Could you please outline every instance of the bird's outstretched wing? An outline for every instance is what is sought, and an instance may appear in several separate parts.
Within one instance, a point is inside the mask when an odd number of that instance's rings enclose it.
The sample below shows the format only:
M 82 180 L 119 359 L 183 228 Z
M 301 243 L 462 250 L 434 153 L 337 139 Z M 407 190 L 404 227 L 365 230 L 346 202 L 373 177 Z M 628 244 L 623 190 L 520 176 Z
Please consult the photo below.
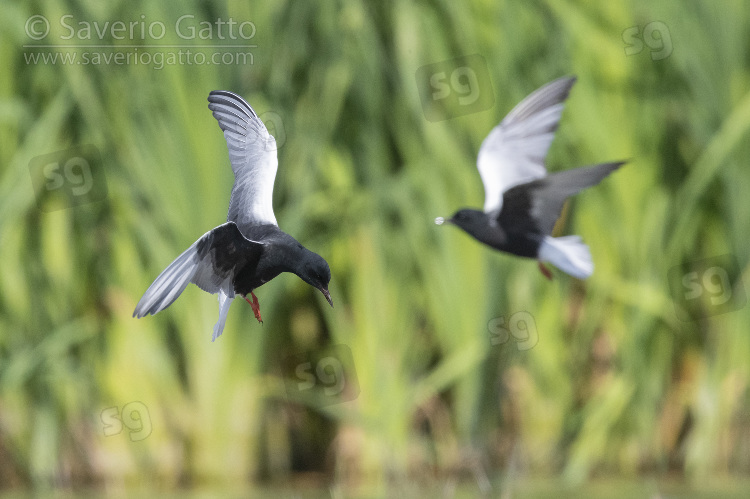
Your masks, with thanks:
M 509 232 L 518 232 L 550 235 L 561 212 L 565 200 L 583 189 L 597 184 L 605 177 L 625 163 L 621 161 L 573 169 L 552 174 L 508 189 L 503 196 L 502 208 L 497 218 L 499 225 Z
M 230 200 L 227 220 L 235 222 L 241 231 L 245 233 L 245 227 L 250 224 L 277 224 L 273 210 L 272 201 L 273 187 L 278 165 L 275 139 L 270 134 L 251 106 L 241 97 L 229 91 L 218 90 L 210 92 L 208 97 L 209 107 L 224 133 L 235 178 Z
M 210 293 L 222 292 L 225 296 L 232 297 L 236 294 L 231 280 L 232 272 L 247 266 L 257 265 L 263 250 L 263 244 L 244 237 L 234 222 L 228 222 L 206 233 L 172 262 L 155 280 L 143 295 L 136 307 L 133 316 L 140 318 L 150 314 L 155 314 L 172 304 L 184 290 L 190 282 Z
M 488 136 L 483 142 L 478 155 L 477 165 L 485 190 L 484 212 L 499 212 L 503 202 L 503 193 L 512 187 L 545 176 L 546 172 L 544 161 L 554 137 L 563 109 L 563 104 L 576 80 L 576 77 L 565 77 L 556 80 L 535 91 L 518 104 Z

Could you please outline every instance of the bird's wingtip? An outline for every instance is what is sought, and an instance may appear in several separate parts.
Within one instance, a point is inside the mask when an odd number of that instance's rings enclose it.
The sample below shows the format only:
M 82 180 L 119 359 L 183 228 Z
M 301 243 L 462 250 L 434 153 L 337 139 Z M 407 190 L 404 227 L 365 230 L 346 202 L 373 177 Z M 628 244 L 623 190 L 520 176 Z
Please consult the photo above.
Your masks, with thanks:
M 225 90 L 213 90 L 208 93 L 207 101 L 210 103 L 216 103 L 221 101 L 221 98 L 239 99 L 244 100 L 241 96 L 233 92 Z
M 566 99 L 568 94 L 572 89 L 572 88 L 575 84 L 579 78 L 575 75 L 570 75 L 560 79 L 562 82 L 565 89 L 565 97 Z
M 624 165 L 632 161 L 631 159 L 627 159 L 623 160 L 615 161 L 608 163 L 605 164 L 608 165 L 611 170 L 609 171 L 615 171 L 619 169 Z

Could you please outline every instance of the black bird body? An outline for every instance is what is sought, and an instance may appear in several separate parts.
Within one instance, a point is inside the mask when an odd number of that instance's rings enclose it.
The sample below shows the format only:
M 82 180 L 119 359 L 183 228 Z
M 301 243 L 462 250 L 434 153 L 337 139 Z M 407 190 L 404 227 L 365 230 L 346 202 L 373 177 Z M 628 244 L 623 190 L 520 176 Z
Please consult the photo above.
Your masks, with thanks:
M 235 178 L 231 194 L 227 222 L 206 233 L 171 263 L 150 286 L 135 308 L 134 317 L 157 313 L 172 304 L 191 282 L 206 292 L 219 294 L 220 317 L 214 328 L 212 341 L 222 334 L 230 303 L 237 294 L 250 303 L 257 319 L 262 322 L 257 298 L 253 291 L 284 272 L 294 273 L 307 283 L 321 291 L 329 303 L 333 305 L 328 289 L 331 274 L 327 262 L 278 227 L 272 208 L 272 190 L 278 163 L 276 155 L 275 141 L 249 104 L 238 95 L 225 91 L 214 91 L 209 94 L 209 106 L 224 133 Z M 252 295 L 252 303 L 247 297 Z
M 564 171 L 548 175 L 543 161 L 557 128 L 563 108 L 563 104 L 576 78 L 561 78 L 537 90 L 515 107 L 484 141 L 479 153 L 478 167 L 486 193 L 484 210 L 464 209 L 458 211 L 447 221 L 456 225 L 481 242 L 495 249 L 523 257 L 538 259 L 543 273 L 549 278 L 551 275 L 541 262 L 551 262 L 573 276 L 581 278 L 588 277 L 594 269 L 588 248 L 577 236 L 552 238 L 551 234 L 566 199 L 584 189 L 596 184 L 625 162 L 607 163 Z
M 294 273 L 304 280 L 311 274 L 321 280 L 330 279 L 330 273 L 324 260 L 316 254 L 306 248 L 291 236 L 272 224 L 265 224 L 246 227 L 247 238 L 241 233 L 236 224 L 229 222 L 211 231 L 197 242 L 196 250 L 200 258 L 210 256 L 214 274 L 230 281 L 235 294 L 245 296 L 284 272 Z

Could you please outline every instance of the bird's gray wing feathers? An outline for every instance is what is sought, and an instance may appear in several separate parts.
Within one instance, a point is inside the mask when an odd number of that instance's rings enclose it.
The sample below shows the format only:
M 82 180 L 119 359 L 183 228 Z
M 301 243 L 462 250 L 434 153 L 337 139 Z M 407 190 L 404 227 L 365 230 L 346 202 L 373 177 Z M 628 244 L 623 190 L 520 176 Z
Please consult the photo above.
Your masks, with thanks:
M 213 294 L 220 291 L 229 298 L 235 295 L 232 281 L 232 270 L 248 264 L 256 264 L 263 249 L 262 243 L 249 240 L 244 237 L 234 222 L 228 222 L 206 233 L 172 262 L 156 279 L 146 291 L 136 306 L 133 316 L 140 318 L 150 314 L 155 314 L 172 304 L 184 290 L 191 281 L 203 290 Z
M 209 107 L 224 133 L 235 178 L 235 182 L 232 189 L 227 220 L 235 222 L 243 233 L 245 225 L 261 223 L 277 225 L 273 210 L 272 202 L 273 186 L 278 166 L 275 138 L 270 134 L 251 106 L 241 97 L 229 91 L 211 91 L 208 97 Z
M 515 186 L 547 175 L 544 161 L 557 129 L 563 109 L 563 104 L 576 80 L 576 77 L 565 77 L 556 80 L 535 91 L 518 104 L 488 136 L 483 142 L 478 155 L 477 165 L 485 190 L 484 211 L 499 213 L 502 207 L 503 193 Z
M 508 230 L 530 232 L 546 235 L 551 234 L 566 199 L 586 188 L 597 184 L 605 177 L 625 163 L 621 161 L 578 168 L 555 173 L 539 179 L 514 187 L 506 192 L 504 196 L 503 207 L 498 219 L 501 225 Z M 526 212 L 527 216 L 519 215 Z

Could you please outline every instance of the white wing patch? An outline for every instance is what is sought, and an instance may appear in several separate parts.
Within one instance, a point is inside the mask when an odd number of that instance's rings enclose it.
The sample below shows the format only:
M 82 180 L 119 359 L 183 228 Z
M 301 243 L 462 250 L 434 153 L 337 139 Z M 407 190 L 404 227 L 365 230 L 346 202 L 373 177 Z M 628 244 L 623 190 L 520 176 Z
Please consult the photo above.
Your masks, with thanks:
M 575 81 L 575 77 L 566 77 L 554 81 L 530 94 L 509 113 L 499 125 L 494 128 L 483 142 L 478 155 L 477 165 L 485 190 L 484 212 L 498 212 L 502 207 L 502 194 L 510 188 L 545 176 L 547 172 L 544 163 L 547 153 L 552 142 L 564 107 L 563 103 Z
M 235 182 L 232 189 L 227 220 L 235 222 L 241 228 L 247 224 L 260 223 L 277 225 L 272 204 L 273 186 L 278 166 L 275 139 L 270 134 L 251 106 L 241 97 L 229 91 L 212 91 L 209 95 L 209 107 L 224 133 L 235 178 Z

